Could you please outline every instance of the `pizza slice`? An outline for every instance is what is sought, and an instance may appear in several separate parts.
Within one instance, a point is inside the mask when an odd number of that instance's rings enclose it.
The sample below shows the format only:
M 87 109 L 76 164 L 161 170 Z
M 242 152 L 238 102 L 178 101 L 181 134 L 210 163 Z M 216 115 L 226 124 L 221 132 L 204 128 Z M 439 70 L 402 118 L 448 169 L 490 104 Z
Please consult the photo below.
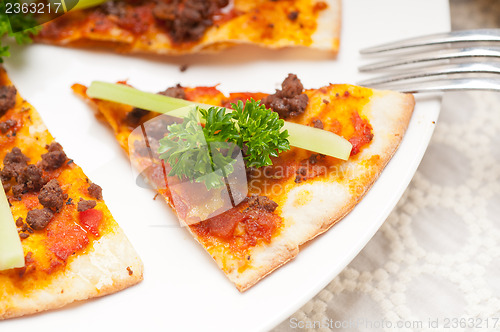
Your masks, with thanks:
M 44 25 L 42 30 L 35 38 L 38 42 L 72 46 L 100 46 L 113 49 L 119 52 L 134 53 L 181 54 L 216 51 L 238 44 L 251 44 L 269 48 L 295 47 L 299 46 L 334 52 L 338 51 L 340 30 L 340 0 L 291 0 L 285 1 L 223 0 L 112 0 L 95 7 L 72 11 Z
M 167 89 L 159 94 L 204 104 L 233 108 L 238 101 L 249 103 L 253 100 L 260 100 L 287 121 L 332 132 L 348 140 L 353 145 L 348 161 L 294 147 L 271 158 L 273 164 L 256 169 L 246 164 L 246 178 L 249 193 L 229 210 L 188 224 L 187 229 L 213 258 L 219 267 L 240 291 L 245 291 L 265 276 L 297 255 L 300 246 L 326 231 L 353 209 L 373 184 L 398 147 L 410 120 L 414 105 L 413 95 L 348 85 L 331 85 L 316 89 L 305 90 L 297 76 L 290 74 L 274 94 L 242 92 L 225 95 L 214 87 L 183 87 L 179 85 Z M 200 187 L 183 196 L 164 179 L 178 164 L 166 162 L 159 152 L 163 138 L 172 133 L 174 127 L 168 124 L 168 114 L 158 122 L 159 114 L 115 102 L 89 98 L 87 87 L 75 83 L 72 89 L 97 109 L 99 117 L 109 124 L 114 131 L 117 139 L 133 161 L 164 198 L 174 208 L 181 221 L 193 215 L 200 215 L 199 210 L 215 204 L 213 198 L 207 199 Z M 141 140 L 139 132 L 148 132 L 147 138 Z
M 0 270 L 0 320 L 39 312 L 60 307 L 73 302 L 113 293 L 140 282 L 143 277 L 143 264 L 134 249 L 104 203 L 101 187 L 91 181 L 73 161 L 67 157 L 60 144 L 54 141 L 35 109 L 19 95 L 9 79 L 3 67 L 0 68 L 0 175 L 21 242 L 24 255 L 25 267 Z

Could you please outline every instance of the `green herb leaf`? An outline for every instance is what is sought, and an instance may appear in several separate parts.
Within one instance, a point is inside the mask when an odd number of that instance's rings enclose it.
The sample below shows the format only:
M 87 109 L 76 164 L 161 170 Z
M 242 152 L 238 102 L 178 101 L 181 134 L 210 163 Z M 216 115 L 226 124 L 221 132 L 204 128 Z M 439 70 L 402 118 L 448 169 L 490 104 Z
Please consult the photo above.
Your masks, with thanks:
M 259 102 L 251 99 L 244 104 L 241 100 L 236 104 L 232 104 L 233 111 L 231 114 L 239 135 L 234 141 L 245 153 L 245 158 L 248 167 L 260 167 L 273 164 L 270 157 L 277 157 L 279 153 L 290 149 L 290 144 L 287 138 L 289 135 L 287 130 L 282 131 L 284 124 L 284 120 L 279 119 L 278 114 L 269 109 Z
M 208 111 L 217 117 L 212 120 L 211 125 L 204 128 L 200 125 L 198 117 L 198 109 L 192 109 L 182 123 L 169 125 L 168 128 L 169 134 L 159 141 L 160 145 L 158 151 L 160 158 L 166 161 L 172 167 L 168 176 L 176 176 L 182 180 L 186 179 L 192 182 L 204 182 L 208 190 L 221 187 L 225 185 L 224 177 L 233 172 L 233 164 L 235 160 L 232 156 L 234 149 L 234 145 L 228 144 L 220 138 L 226 137 L 225 134 L 217 135 L 223 131 L 215 128 L 223 128 L 226 133 L 229 120 L 231 122 L 229 118 L 221 114 L 214 107 Z
M 30 15 L 25 15 L 21 13 L 17 14 L 14 13 L 10 14 L 6 14 L 6 2 L 1 0 L 0 5 L 0 63 L 3 62 L 2 57 L 10 57 L 9 46 L 2 46 L 2 40 L 6 35 L 11 38 L 14 38 L 17 44 L 21 45 L 31 43 L 32 41 L 31 37 L 39 32 L 40 28 L 36 20 Z M 14 33 L 11 28 L 11 24 L 21 28 L 23 30 Z M 20 2 L 16 0 L 11 2 L 12 4 Z
M 267 108 L 258 101 L 252 99 L 243 104 L 241 101 L 233 105 L 234 111 L 226 114 L 226 108 L 214 107 L 207 109 L 196 108 L 189 113 L 182 123 L 168 126 L 169 133 L 165 138 L 161 139 L 159 148 L 160 158 L 166 161 L 172 167 L 169 176 L 177 176 L 181 179 L 187 179 L 191 181 L 205 182 L 207 189 L 216 188 L 225 185 L 224 178 L 235 170 L 233 166 L 235 161 L 233 154 L 236 146 L 244 151 L 244 156 L 247 166 L 256 167 L 272 165 L 271 156 L 278 156 L 278 153 L 289 149 L 288 132 L 281 130 L 285 122 L 279 119 L 278 114 Z M 206 126 L 200 126 L 200 120 L 196 117 L 199 111 Z

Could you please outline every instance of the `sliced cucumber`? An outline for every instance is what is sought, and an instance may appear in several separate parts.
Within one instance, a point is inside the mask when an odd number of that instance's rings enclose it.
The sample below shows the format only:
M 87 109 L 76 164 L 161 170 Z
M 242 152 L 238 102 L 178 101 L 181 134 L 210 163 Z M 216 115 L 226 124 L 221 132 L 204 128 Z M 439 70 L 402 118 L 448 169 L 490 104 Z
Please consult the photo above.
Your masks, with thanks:
M 87 90 L 87 95 L 90 97 L 115 102 L 132 106 L 160 113 L 167 113 L 176 109 L 188 106 L 197 105 L 204 108 L 211 106 L 192 102 L 186 100 L 174 98 L 162 95 L 142 91 L 123 84 L 116 84 L 97 81 L 93 81 Z
M 79 0 L 77 4 L 75 5 L 73 9 L 79 9 L 77 10 L 84 9 L 100 5 L 109 0 Z
M 11 211 L 10 207 L 3 188 L 0 188 L 0 271 L 15 268 L 23 267 L 25 264 L 25 260 L 20 238 L 17 231 Z
M 309 150 L 318 153 L 334 157 L 339 159 L 346 160 L 349 158 L 352 148 L 352 144 L 344 138 L 329 131 L 285 121 L 283 129 L 288 130 L 289 135 L 288 139 L 291 146 L 293 146 Z

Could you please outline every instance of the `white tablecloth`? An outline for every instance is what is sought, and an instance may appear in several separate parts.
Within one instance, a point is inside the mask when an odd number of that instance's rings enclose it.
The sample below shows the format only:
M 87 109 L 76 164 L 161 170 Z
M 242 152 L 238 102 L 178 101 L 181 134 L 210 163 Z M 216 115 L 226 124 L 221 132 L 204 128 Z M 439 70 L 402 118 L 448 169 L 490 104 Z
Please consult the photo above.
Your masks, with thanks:
M 444 96 L 440 118 L 425 156 L 413 180 L 398 205 L 375 236 L 348 267 L 314 298 L 276 328 L 276 332 L 304 330 L 329 331 L 500 331 L 500 93 L 483 92 L 450 93 Z

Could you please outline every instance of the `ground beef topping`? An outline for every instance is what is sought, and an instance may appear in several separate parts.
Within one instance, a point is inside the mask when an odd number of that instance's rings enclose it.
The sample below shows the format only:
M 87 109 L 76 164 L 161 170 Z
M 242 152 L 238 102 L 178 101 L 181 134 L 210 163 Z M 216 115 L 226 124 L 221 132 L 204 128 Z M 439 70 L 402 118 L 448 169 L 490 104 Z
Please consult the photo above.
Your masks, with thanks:
M 132 127 L 136 127 L 140 124 L 141 120 L 145 115 L 149 114 L 149 111 L 139 108 L 133 108 L 132 111 L 128 112 L 125 119 L 126 124 Z
M 21 239 L 25 239 L 29 237 L 29 233 L 30 234 L 34 233 L 33 229 L 28 226 L 28 224 L 24 223 L 24 221 L 22 217 L 19 217 L 16 221 L 16 225 L 18 233 Z
M 316 119 L 312 121 L 313 127 L 316 128 L 320 129 L 324 129 L 324 126 L 321 120 L 320 119 Z
M 167 89 L 161 92 L 159 92 L 159 94 L 173 98 L 186 99 L 186 96 L 184 88 L 179 84 L 175 85 L 177 86 L 167 88 Z
M 283 81 L 281 90 L 276 90 L 276 93 L 265 97 L 262 101 L 265 105 L 279 114 L 281 118 L 285 119 L 296 116 L 303 113 L 307 106 L 308 102 L 308 96 L 302 93 L 304 89 L 302 84 L 295 74 L 289 74 L 287 78 Z
M 135 141 L 134 142 L 134 150 L 133 150 L 135 154 L 141 157 L 148 157 L 150 154 L 150 150 L 146 145 L 144 140 L 137 140 Z
M 319 154 L 313 154 L 303 163 L 311 163 L 309 164 L 313 165 L 319 162 L 321 158 L 322 159 L 325 158 L 325 155 Z
M 97 200 L 101 200 L 103 199 L 102 192 L 102 188 L 98 185 L 93 183 L 87 188 L 89 195 L 97 199 Z
M 17 178 L 18 184 L 23 186 L 23 192 L 33 192 L 38 191 L 42 188 L 46 181 L 44 179 L 42 170 L 36 166 L 31 164 L 22 170 Z
M 48 224 L 54 215 L 54 214 L 51 210 L 47 208 L 42 208 L 44 209 L 37 209 L 29 211 L 27 215 L 26 221 L 27 223 L 32 229 L 37 230 L 43 230 Z
M 250 207 L 260 208 L 269 212 L 273 212 L 278 206 L 278 204 L 269 198 L 265 196 L 251 196 L 247 198 L 249 206 Z
M 294 21 L 296 21 L 299 15 L 299 11 L 293 11 L 289 12 L 287 16 L 289 20 Z
M 16 184 L 17 185 L 12 185 L 12 192 L 15 199 L 21 200 L 21 196 L 23 195 L 24 191 L 24 187 L 25 186 Z M 4 184 L 4 188 L 5 190 L 5 186 Z
M 60 186 L 59 182 L 54 179 L 49 181 L 46 185 L 42 187 L 38 196 L 39 201 L 44 207 L 52 210 L 58 212 L 63 207 L 64 203 L 67 198 L 67 194 L 65 194 Z
M 159 1 L 153 11 L 153 15 L 158 21 L 164 25 L 173 41 L 176 43 L 191 42 L 199 40 L 205 33 L 208 28 L 213 25 L 213 17 L 216 12 L 229 4 L 229 0 L 170 0 L 168 1 Z
M 0 173 L 3 185 L 6 192 L 12 188 L 12 192 L 15 198 L 20 199 L 23 194 L 29 192 L 35 192 L 40 190 L 46 182 L 41 169 L 35 165 L 32 164 L 28 165 L 29 158 L 24 155 L 19 148 L 15 147 L 11 152 L 7 153 L 4 159 L 4 168 Z
M 126 3 L 122 1 L 106 1 L 99 7 L 101 11 L 105 14 L 109 15 L 113 15 L 122 18 L 120 17 L 125 17 L 127 13 Z
M 4 115 L 8 110 L 15 106 L 17 90 L 14 86 L 4 86 L 0 87 L 0 117 Z
M 16 179 L 27 166 L 27 162 L 30 159 L 24 155 L 18 147 L 14 147 L 11 152 L 8 152 L 5 156 L 3 161 L 4 163 L 4 167 L 0 173 L 0 177 L 5 191 L 8 192 L 13 184 L 10 180 L 13 178 Z M 22 192 L 22 185 L 19 191 Z
M 4 158 L 4 166 L 15 164 L 20 164 L 26 166 L 27 166 L 27 162 L 29 161 L 29 158 L 23 154 L 21 150 L 17 147 L 15 147 L 10 151 L 12 152 L 7 153 Z
M 166 119 L 159 117 L 154 119 L 154 121 L 148 121 L 144 126 L 146 132 L 149 139 L 149 143 L 150 147 L 154 149 L 154 151 L 158 150 L 156 146 L 157 142 L 152 141 L 155 140 L 157 141 L 163 138 L 167 132 L 167 128 L 168 124 L 166 120 Z
M 12 119 L 10 119 L 6 121 L 0 123 L 0 131 L 2 134 L 6 134 L 9 130 L 17 125 L 17 121 Z
M 58 142 L 54 142 L 45 148 L 49 151 L 47 153 L 42 155 L 42 160 L 40 163 L 40 165 L 44 170 L 49 171 L 55 170 L 59 168 L 64 164 L 67 159 L 67 157 L 63 150 L 62 146 Z
M 77 208 L 78 212 L 81 212 L 94 208 L 96 205 L 97 204 L 95 200 L 85 200 L 81 198 L 80 199 L 79 203 L 78 201 L 78 206 Z

